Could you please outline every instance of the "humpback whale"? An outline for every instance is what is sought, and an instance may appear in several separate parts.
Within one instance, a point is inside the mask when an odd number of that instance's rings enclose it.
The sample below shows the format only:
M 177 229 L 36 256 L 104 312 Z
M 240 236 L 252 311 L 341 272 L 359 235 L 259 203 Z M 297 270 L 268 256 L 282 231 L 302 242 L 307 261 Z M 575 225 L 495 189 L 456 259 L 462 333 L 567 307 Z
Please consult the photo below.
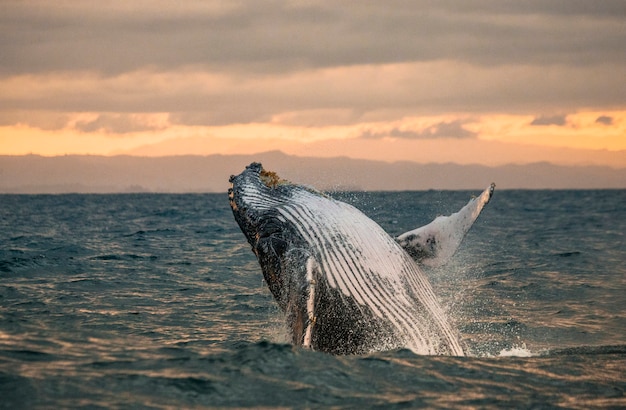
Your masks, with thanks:
M 251 163 L 241 174 L 230 177 L 229 201 L 235 219 L 244 234 L 259 262 L 263 276 L 274 298 L 285 315 L 294 345 L 335 354 L 359 354 L 399 348 L 408 348 L 419 354 L 440 355 L 464 355 L 458 333 L 447 318 L 420 266 L 440 266 L 451 257 L 493 193 L 495 185 L 491 184 L 481 195 L 472 199 L 459 211 L 449 216 L 440 216 L 427 225 L 393 238 L 375 222 L 353 206 L 334 199 L 311 187 L 292 183 L 267 170 L 259 163 Z

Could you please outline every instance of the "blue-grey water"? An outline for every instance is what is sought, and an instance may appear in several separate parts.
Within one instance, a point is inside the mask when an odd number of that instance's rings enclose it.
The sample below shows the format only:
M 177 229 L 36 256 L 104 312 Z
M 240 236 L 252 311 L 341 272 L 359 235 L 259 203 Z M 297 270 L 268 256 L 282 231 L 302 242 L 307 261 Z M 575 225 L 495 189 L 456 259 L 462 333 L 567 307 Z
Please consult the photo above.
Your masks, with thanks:
M 469 357 L 419 356 L 406 349 L 359 356 L 334 356 L 287 345 L 280 312 L 265 285 L 256 260 L 232 216 L 226 194 L 20 195 L 0 195 L 0 408 L 221 408 L 225 407 L 342 408 L 385 407 L 470 408 L 624 408 L 626 402 L 626 190 L 591 191 L 497 191 L 449 266 L 427 272 L 443 305 L 461 333 Z M 358 207 L 395 235 L 429 222 L 439 214 L 455 212 L 476 192 L 421 192 L 355 193 L 334 194 Z

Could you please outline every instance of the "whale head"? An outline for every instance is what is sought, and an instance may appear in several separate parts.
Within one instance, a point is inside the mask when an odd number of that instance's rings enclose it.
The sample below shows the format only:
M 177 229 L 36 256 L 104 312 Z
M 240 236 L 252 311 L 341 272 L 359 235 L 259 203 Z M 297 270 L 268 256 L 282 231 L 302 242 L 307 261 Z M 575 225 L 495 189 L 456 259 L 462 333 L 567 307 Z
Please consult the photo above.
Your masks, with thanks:
M 230 204 L 235 219 L 259 261 L 266 281 L 273 295 L 282 309 L 286 310 L 294 295 L 302 294 L 299 290 L 305 278 L 299 278 L 284 272 L 285 261 L 289 252 L 300 239 L 299 235 L 290 224 L 284 223 L 278 215 L 277 208 L 289 202 L 296 193 L 307 188 L 282 179 L 274 172 L 266 171 L 260 163 L 251 163 L 241 174 L 230 177 L 231 186 L 228 192 Z
M 266 171 L 260 163 L 252 163 L 239 175 L 231 175 L 229 181 L 231 185 L 228 194 L 231 208 L 236 220 L 248 241 L 253 247 L 259 241 L 259 235 L 273 229 L 266 224 L 274 222 L 268 217 L 276 206 L 288 201 L 291 196 L 292 184 L 282 179 L 274 172 Z

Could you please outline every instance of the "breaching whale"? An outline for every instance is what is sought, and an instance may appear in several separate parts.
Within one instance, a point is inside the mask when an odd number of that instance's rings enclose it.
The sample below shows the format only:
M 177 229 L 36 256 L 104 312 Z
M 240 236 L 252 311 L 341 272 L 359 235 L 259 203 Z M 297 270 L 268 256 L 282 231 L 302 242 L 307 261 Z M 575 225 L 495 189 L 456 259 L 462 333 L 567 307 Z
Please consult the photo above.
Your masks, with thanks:
M 376 223 L 353 206 L 334 199 L 310 187 L 289 182 L 264 169 L 260 163 L 252 163 L 239 175 L 230 177 L 229 201 L 236 221 L 247 239 L 260 264 L 265 281 L 278 304 L 285 313 L 293 344 L 335 354 L 358 354 L 398 348 L 408 348 L 419 354 L 464 355 L 457 331 L 449 322 L 419 264 L 434 266 L 443 264 L 454 254 L 461 241 L 493 194 L 495 185 L 491 184 L 480 196 L 472 199 L 458 212 L 446 217 L 440 216 L 427 225 L 393 238 Z

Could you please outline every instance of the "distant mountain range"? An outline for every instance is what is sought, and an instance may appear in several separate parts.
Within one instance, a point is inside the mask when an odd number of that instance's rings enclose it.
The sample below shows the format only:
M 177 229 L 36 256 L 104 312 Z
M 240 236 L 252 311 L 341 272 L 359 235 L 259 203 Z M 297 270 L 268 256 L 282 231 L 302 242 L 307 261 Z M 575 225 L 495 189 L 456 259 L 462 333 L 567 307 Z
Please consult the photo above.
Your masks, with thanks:
M 493 181 L 501 189 L 573 189 L 626 188 L 626 170 L 599 166 L 561 166 L 543 162 L 524 165 L 509 165 L 493 167 L 478 165 L 438 164 L 422 164 L 411 162 L 388 162 L 352 159 L 344 157 L 330 158 L 296 157 L 275 151 L 251 155 L 171 156 L 164 157 L 107 156 L 69 156 L 45 157 L 33 155 L 19 156 L 0 156 L 0 193 L 108 193 L 131 192 L 225 192 L 229 186 L 228 177 L 241 171 L 247 164 L 256 161 L 288 180 L 311 185 L 326 191 L 347 190 L 417 190 L 440 189 L 444 190 L 481 189 Z

